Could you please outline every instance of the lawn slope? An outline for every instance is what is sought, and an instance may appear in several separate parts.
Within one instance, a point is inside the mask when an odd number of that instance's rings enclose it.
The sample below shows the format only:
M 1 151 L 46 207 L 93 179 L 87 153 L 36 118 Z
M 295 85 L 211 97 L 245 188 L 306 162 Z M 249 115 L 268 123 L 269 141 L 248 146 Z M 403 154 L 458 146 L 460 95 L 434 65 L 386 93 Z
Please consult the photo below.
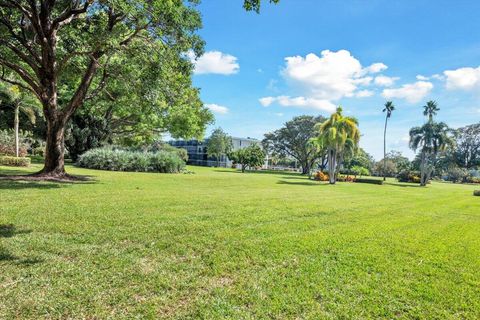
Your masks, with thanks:
M 8 181 L 0 181 L 0 318 L 100 318 L 244 319 L 345 318 L 410 318 L 471 319 L 480 318 L 480 200 L 472 196 L 473 186 L 434 183 L 426 188 L 391 182 L 384 186 L 346 183 L 331 186 L 311 181 L 295 174 L 239 173 L 232 170 L 190 167 L 196 173 L 175 175 L 94 171 L 68 167 L 69 173 L 92 176 L 91 182 L 70 184 Z M 33 171 L 39 168 L 19 169 L 0 167 L 0 174 Z

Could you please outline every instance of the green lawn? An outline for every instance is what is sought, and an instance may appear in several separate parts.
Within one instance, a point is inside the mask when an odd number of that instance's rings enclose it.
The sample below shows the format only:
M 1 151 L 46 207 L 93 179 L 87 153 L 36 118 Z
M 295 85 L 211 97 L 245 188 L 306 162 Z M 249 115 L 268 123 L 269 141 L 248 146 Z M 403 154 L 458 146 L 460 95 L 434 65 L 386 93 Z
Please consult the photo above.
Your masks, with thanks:
M 0 181 L 0 319 L 24 318 L 127 319 L 135 318 L 222 319 L 289 319 L 356 318 L 480 319 L 480 198 L 472 196 L 473 186 L 434 183 L 426 188 L 392 182 L 384 186 L 346 183 L 333 186 L 313 182 L 295 174 L 239 173 L 230 170 L 190 167 L 195 174 L 164 175 L 159 174 L 105 172 L 68 167 L 70 173 L 93 176 L 92 182 L 70 184 Z M 0 167 L 0 174 L 15 173 L 17 169 Z

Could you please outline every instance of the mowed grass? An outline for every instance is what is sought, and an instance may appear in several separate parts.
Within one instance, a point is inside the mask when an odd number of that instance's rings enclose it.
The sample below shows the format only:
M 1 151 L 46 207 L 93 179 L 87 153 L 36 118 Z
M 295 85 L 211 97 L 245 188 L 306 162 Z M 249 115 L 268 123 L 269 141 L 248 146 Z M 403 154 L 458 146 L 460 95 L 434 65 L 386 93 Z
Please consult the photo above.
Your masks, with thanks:
M 377 318 L 424 319 L 480 319 L 480 198 L 472 196 L 473 186 L 435 183 L 425 188 L 391 182 L 384 186 L 344 183 L 333 186 L 314 182 L 295 174 L 239 173 L 231 170 L 191 167 L 195 174 L 166 175 L 162 174 L 104 172 L 68 167 L 70 173 L 93 176 L 91 182 L 70 184 L 0 181 L 0 318 L 147 319 L 339 319 Z M 23 170 L 0 167 L 0 174 L 39 170 L 38 166 Z

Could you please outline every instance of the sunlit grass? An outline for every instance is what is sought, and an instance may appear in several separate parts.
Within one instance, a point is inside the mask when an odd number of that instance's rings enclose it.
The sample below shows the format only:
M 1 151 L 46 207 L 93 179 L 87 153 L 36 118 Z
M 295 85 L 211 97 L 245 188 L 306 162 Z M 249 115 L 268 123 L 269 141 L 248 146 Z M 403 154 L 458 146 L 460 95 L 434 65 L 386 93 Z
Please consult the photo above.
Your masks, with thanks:
M 334 186 L 318 183 L 294 174 L 239 173 L 232 170 L 190 167 L 196 173 L 175 175 L 94 171 L 68 167 L 70 173 L 92 176 L 91 182 L 70 184 L 9 181 L 0 181 L 0 318 L 152 318 L 258 319 L 271 318 L 405 318 L 480 318 L 480 201 L 472 196 L 474 186 L 434 183 L 426 188 L 389 181 L 387 185 L 340 183 Z M 0 174 L 39 170 L 37 166 L 29 169 L 0 168 Z

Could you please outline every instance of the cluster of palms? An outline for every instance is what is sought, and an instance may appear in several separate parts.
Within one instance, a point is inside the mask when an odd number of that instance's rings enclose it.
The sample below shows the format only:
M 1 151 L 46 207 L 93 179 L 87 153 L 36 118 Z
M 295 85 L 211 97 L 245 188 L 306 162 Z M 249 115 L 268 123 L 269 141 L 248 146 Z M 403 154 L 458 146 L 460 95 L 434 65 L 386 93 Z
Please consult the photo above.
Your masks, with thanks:
M 448 146 L 452 146 L 454 142 L 450 135 L 451 131 L 445 122 L 435 122 L 434 117 L 440 109 L 435 101 L 429 101 L 424 107 L 423 115 L 428 117 L 427 122 L 422 126 L 418 127 L 414 127 L 409 131 L 410 139 L 409 146 L 415 151 L 420 150 L 420 185 L 425 186 L 428 182 L 434 169 L 435 164 L 438 153 L 445 150 Z M 388 120 L 391 116 L 396 107 L 389 100 L 384 107 L 383 112 L 386 112 L 384 135 L 384 168 L 386 165 L 386 133 Z M 384 174 L 384 181 L 386 178 Z
M 354 155 L 357 149 L 360 138 L 360 132 L 358 128 L 358 120 L 353 117 L 344 116 L 342 112 L 342 108 L 338 107 L 335 113 L 330 116 L 330 118 L 316 127 L 318 136 L 312 140 L 312 143 L 319 148 L 326 150 L 328 159 L 327 161 L 328 165 L 329 179 L 330 184 L 336 184 L 337 175 L 345 157 Z
M 335 184 L 338 173 L 345 158 L 354 155 L 357 150 L 360 137 L 357 119 L 343 115 L 341 106 L 333 113 L 329 119 L 317 126 L 317 137 L 311 141 L 313 145 L 326 151 L 328 160 L 329 183 Z M 449 127 L 443 122 L 437 122 L 433 120 L 439 109 L 435 101 L 429 101 L 424 107 L 424 115 L 428 117 L 427 121 L 423 126 L 415 127 L 410 130 L 410 147 L 415 151 L 419 150 L 421 162 L 420 167 L 420 185 L 425 186 L 428 182 L 432 174 L 438 153 L 453 145 L 453 141 Z M 384 132 L 384 168 L 386 165 L 386 137 L 388 120 L 390 119 L 395 108 L 393 102 L 389 101 L 385 103 L 383 110 L 386 114 Z

